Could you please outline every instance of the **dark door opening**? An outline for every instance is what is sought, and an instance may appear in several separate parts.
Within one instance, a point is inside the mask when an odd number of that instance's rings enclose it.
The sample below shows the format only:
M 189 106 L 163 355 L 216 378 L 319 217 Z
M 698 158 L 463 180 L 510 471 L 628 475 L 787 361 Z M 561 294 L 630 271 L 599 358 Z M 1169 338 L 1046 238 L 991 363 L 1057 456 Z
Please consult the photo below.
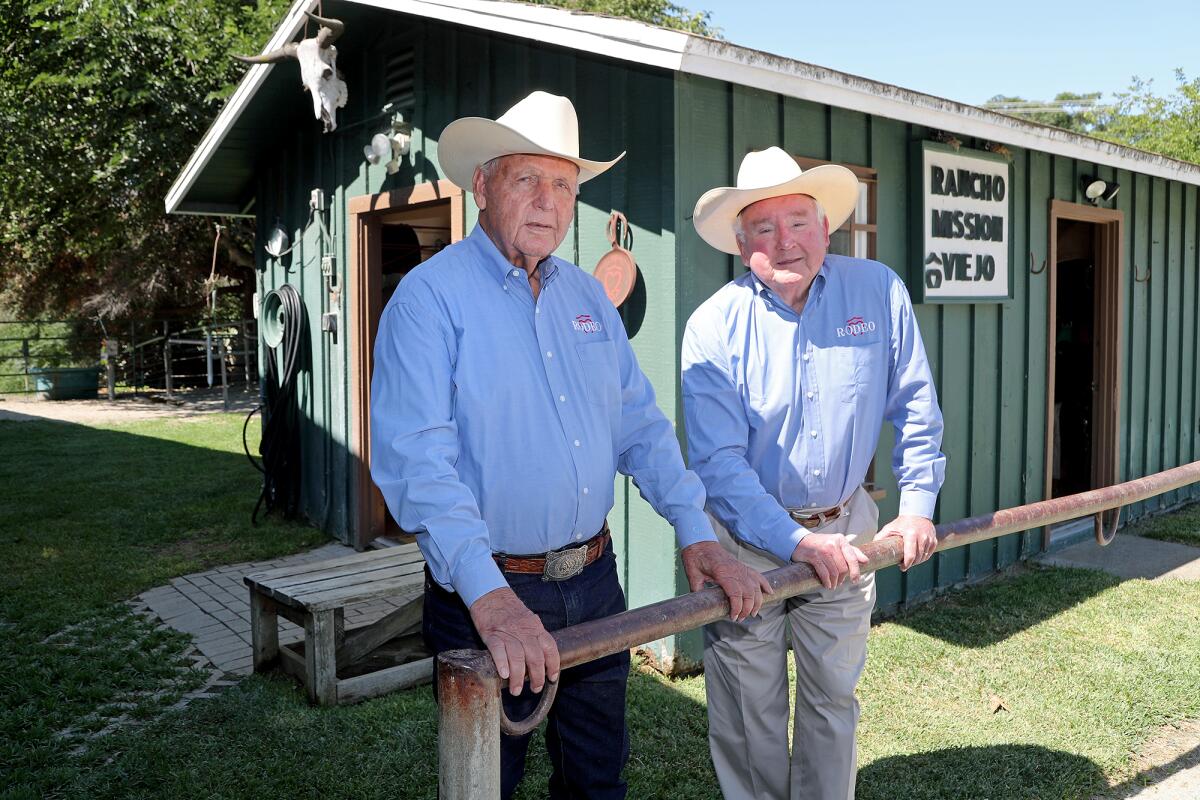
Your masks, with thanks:
M 1120 479 L 1119 461 L 1123 312 L 1123 212 L 1052 199 L 1049 219 L 1048 300 L 1044 498 L 1048 499 L 1112 485 Z M 1043 549 L 1051 547 L 1052 529 L 1043 528 Z
M 1086 222 L 1060 219 L 1057 223 L 1058 255 L 1054 279 L 1056 283 L 1054 406 L 1054 428 L 1052 480 L 1052 498 L 1094 489 L 1093 461 L 1094 397 L 1096 386 L 1095 361 L 1095 313 L 1096 309 L 1095 282 L 1095 224 Z

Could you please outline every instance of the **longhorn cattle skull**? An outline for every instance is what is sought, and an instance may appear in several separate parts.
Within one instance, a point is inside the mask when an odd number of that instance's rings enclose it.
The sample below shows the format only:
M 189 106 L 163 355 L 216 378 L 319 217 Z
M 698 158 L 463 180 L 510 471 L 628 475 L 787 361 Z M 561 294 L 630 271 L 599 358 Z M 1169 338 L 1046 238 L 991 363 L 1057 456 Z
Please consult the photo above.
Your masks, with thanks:
M 345 106 L 347 101 L 347 85 L 341 78 L 336 67 L 337 49 L 332 44 L 344 32 L 344 24 L 339 20 L 322 17 L 306 12 L 307 16 L 320 26 L 316 37 L 290 43 L 270 52 L 255 56 L 234 56 L 245 63 L 276 63 L 292 59 L 299 60 L 302 83 L 312 96 L 314 117 L 323 121 L 325 133 L 336 129 L 336 109 Z

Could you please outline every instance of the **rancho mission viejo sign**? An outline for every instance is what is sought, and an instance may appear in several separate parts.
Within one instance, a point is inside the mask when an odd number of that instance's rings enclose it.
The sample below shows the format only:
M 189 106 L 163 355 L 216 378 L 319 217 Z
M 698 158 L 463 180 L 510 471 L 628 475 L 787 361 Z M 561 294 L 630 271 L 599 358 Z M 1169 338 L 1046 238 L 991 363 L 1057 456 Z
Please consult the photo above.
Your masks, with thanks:
M 920 203 L 914 205 L 922 214 L 918 237 L 921 293 L 925 302 L 1002 300 L 1009 298 L 1009 166 L 1007 160 L 991 153 L 960 151 L 923 141 L 915 155 L 920 166 Z

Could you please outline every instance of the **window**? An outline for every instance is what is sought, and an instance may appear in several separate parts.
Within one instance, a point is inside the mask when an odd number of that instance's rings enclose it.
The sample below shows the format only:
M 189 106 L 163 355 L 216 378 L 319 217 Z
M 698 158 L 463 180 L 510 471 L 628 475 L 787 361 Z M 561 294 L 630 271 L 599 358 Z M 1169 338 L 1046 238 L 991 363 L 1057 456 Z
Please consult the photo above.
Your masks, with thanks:
M 853 165 L 845 164 L 856 176 L 862 186 L 856 209 L 839 229 L 830 232 L 829 253 L 869 259 L 876 259 L 876 204 L 877 174 L 874 169 Z M 830 162 L 801 157 L 793 157 L 804 171 Z
M 876 217 L 877 174 L 874 169 L 854 165 L 844 164 L 858 179 L 862 187 L 855 210 L 847 220 L 835 231 L 830 231 L 830 241 L 828 253 L 875 260 L 877 232 Z M 863 485 L 876 502 L 885 496 L 886 491 L 877 487 L 875 480 L 875 459 L 871 461 Z M 830 162 L 793 156 L 801 168 L 807 170 Z

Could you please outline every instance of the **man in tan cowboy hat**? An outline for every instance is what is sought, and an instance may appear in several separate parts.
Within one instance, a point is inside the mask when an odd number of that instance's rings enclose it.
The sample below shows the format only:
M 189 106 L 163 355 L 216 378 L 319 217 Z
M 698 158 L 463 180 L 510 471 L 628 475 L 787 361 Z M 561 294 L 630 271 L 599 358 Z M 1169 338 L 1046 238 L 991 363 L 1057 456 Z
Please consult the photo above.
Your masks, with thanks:
M 881 263 L 827 254 L 829 232 L 841 226 L 855 208 L 860 190 L 856 177 L 844 167 L 826 164 L 804 172 L 783 150 L 774 147 L 745 156 L 735 186 L 710 190 L 695 204 L 694 223 L 699 236 L 721 252 L 738 255 L 749 269 L 700 306 L 688 322 L 683 343 L 683 396 L 691 465 L 703 479 L 721 543 L 743 563 L 763 571 L 794 562 L 809 562 L 823 585 L 821 590 L 764 608 L 759 618 L 717 622 L 706 628 L 705 665 L 711 753 L 725 798 L 853 798 L 856 772 L 855 729 L 859 711 L 853 692 L 865 661 L 867 633 L 875 596 L 873 575 L 859 575 L 866 558 L 857 545 L 876 537 L 904 537 L 903 570 L 928 558 L 937 544 L 931 519 L 944 474 L 941 415 L 909 296 L 899 277 Z M 885 418 L 897 428 L 893 465 L 900 489 L 900 516 L 877 532 L 878 509 L 862 487 Z M 796 704 L 793 740 L 789 756 L 787 658 L 789 641 L 796 661 Z
M 624 714 L 629 655 L 622 653 L 559 672 L 559 653 L 548 631 L 620 612 L 626 608 L 605 517 L 612 507 L 615 472 L 633 476 L 644 498 L 674 526 L 692 589 L 711 579 L 728 593 L 733 620 L 757 613 L 768 586 L 762 576 L 731 558 L 717 542 L 703 509 L 704 493 L 698 477 L 685 469 L 672 426 L 655 405 L 654 392 L 635 359 L 620 318 L 598 281 L 553 253 L 570 227 L 579 185 L 615 164 L 580 159 L 575 108 L 565 98 L 535 91 L 498 119 L 464 118 L 449 124 L 438 141 L 438 160 L 449 179 L 472 190 L 480 218 L 472 234 L 412 270 L 399 284 L 380 321 L 372 386 L 372 474 L 400 527 L 414 532 L 427 564 L 422 633 L 431 651 L 487 647 L 508 687 L 503 703 L 511 720 L 528 717 L 546 680 L 559 683 L 545 739 L 552 766 L 550 797 L 624 797 L 621 772 L 629 754 Z M 523 773 L 528 737 L 501 737 L 502 796 L 511 797 Z

